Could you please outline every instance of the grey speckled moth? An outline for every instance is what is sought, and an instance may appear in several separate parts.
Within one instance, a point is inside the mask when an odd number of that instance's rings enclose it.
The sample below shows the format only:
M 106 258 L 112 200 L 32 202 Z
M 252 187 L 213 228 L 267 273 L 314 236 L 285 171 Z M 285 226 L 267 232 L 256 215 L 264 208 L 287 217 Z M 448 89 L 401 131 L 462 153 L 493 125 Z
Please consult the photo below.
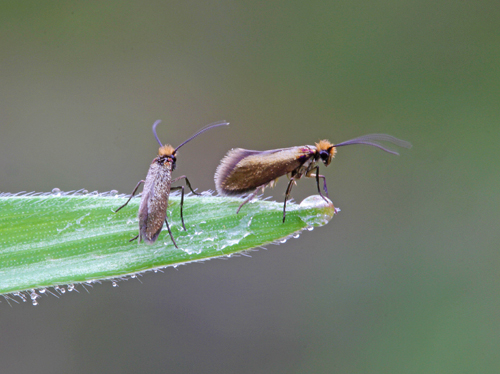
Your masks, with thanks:
M 184 186 L 171 187 L 171 184 L 180 180 L 185 179 L 186 184 L 194 194 L 200 195 L 193 191 L 189 181 L 185 175 L 172 179 L 172 173 L 176 166 L 176 157 L 178 149 L 202 133 L 216 127 L 230 124 L 224 121 L 218 122 L 208 125 L 175 148 L 167 144 L 163 145 L 159 139 L 156 132 L 156 127 L 162 121 L 158 120 L 152 126 L 153 134 L 160 145 L 158 156 L 152 161 L 145 181 L 141 180 L 136 186 L 127 202 L 118 208 L 115 212 L 117 212 L 128 204 L 133 197 L 141 183 L 144 183 L 143 193 L 142 193 L 138 216 L 139 220 L 139 234 L 129 241 L 139 238 L 139 242 L 144 241 L 150 244 L 154 243 L 157 239 L 165 222 L 173 244 L 177 249 L 177 246 L 169 226 L 167 219 L 167 210 L 170 191 L 181 189 L 181 197 L 180 212 L 183 229 L 186 230 L 183 217 Z
M 236 213 L 260 191 L 264 191 L 266 187 L 273 186 L 277 179 L 285 175 L 289 176 L 289 182 L 286 190 L 283 211 L 283 222 L 285 222 L 286 214 L 286 203 L 291 193 L 292 188 L 296 181 L 303 177 L 315 178 L 319 195 L 327 201 L 328 193 L 325 176 L 319 174 L 319 167 L 317 163 L 321 160 L 325 166 L 329 165 L 336 153 L 336 147 L 357 144 L 363 144 L 377 147 L 392 154 L 398 155 L 398 153 L 383 146 L 379 141 L 384 141 L 405 148 L 410 148 L 411 144 L 407 142 L 385 134 L 370 134 L 333 145 L 327 140 L 321 140 L 313 146 L 309 145 L 263 151 L 250 150 L 239 148 L 231 149 L 220 162 L 215 174 L 215 183 L 217 191 L 220 195 L 248 195 L 238 208 Z M 323 187 L 326 198 L 320 190 L 319 178 L 323 179 Z

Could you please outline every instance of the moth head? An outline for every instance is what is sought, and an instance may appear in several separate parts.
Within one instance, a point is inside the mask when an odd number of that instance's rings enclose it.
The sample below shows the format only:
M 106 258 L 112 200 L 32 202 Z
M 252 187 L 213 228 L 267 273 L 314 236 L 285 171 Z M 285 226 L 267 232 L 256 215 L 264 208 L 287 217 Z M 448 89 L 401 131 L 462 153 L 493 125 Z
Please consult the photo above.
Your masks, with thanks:
M 329 165 L 331 161 L 335 156 L 336 152 L 336 148 L 327 140 L 322 140 L 315 144 L 316 146 L 316 151 L 319 157 L 323 163 L 327 166 Z
M 175 157 L 176 153 L 176 151 L 174 147 L 168 144 L 164 145 L 162 145 L 159 149 L 159 156 L 167 157 L 170 156 Z
M 160 160 L 162 160 L 164 164 L 169 163 L 173 164 L 172 165 L 172 170 L 175 170 L 176 166 L 176 152 L 175 148 L 170 145 L 167 144 L 162 146 L 159 149 L 159 154 Z

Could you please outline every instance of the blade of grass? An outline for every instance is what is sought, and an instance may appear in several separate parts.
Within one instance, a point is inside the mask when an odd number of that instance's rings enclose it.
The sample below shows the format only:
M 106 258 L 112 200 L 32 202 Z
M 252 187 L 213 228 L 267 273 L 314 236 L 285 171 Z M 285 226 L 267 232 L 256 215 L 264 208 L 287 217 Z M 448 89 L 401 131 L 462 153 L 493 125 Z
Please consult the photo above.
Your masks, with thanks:
M 302 230 L 326 224 L 336 212 L 332 204 L 328 205 L 318 196 L 311 196 L 299 204 L 287 204 L 287 220 L 282 224 L 282 203 L 257 200 L 246 205 L 238 215 L 234 213 L 241 202 L 240 198 L 213 197 L 208 194 L 202 196 L 186 196 L 184 204 L 184 216 L 187 232 L 182 229 L 179 209 L 180 197 L 170 196 L 167 216 L 179 249 L 174 247 L 166 230 L 162 231 L 158 240 L 152 245 L 128 241 L 138 233 L 137 212 L 140 198 L 132 199 L 128 206 L 116 213 L 112 211 L 125 202 L 126 196 L 109 193 L 97 194 L 65 193 L 57 192 L 48 194 L 0 194 L 0 294 L 14 294 L 30 290 L 120 277 L 158 268 L 218 257 L 227 256 L 295 236 Z M 32 291 L 32 298 L 36 304 L 37 293 Z

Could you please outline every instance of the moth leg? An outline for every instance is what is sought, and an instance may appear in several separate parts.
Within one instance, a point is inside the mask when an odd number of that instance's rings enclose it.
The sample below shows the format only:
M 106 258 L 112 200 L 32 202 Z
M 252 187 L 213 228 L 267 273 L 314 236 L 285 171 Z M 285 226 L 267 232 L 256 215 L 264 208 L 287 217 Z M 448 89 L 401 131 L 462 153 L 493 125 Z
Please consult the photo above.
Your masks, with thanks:
M 175 190 L 182 189 L 181 198 L 180 212 L 183 229 L 186 231 L 185 225 L 183 217 L 183 213 L 184 195 L 185 187 L 183 186 L 179 186 L 181 187 L 172 187 L 171 190 Z M 176 182 L 182 179 L 185 179 L 186 184 L 194 195 L 201 195 L 193 190 L 191 185 L 188 179 L 185 175 L 172 179 L 172 183 Z
M 312 178 L 316 178 L 317 186 L 319 195 L 327 202 L 329 202 L 328 201 L 322 193 L 320 188 L 319 179 L 322 178 L 323 180 L 323 188 L 325 192 L 326 197 L 329 197 L 326 182 L 326 178 L 324 175 L 320 175 L 319 172 L 319 166 L 317 166 L 307 174 L 306 177 Z M 314 170 L 316 170 L 316 171 L 315 175 L 313 175 Z
M 286 216 L 286 203 L 291 193 L 292 188 L 295 182 L 294 177 L 291 177 L 287 188 L 286 190 L 284 203 L 283 214 L 283 223 L 285 222 Z
M 178 250 L 178 247 L 175 241 L 172 233 L 167 220 L 166 218 L 165 221 L 169 234 L 174 245 Z
M 236 212 L 236 214 L 238 214 L 241 208 L 256 196 L 260 187 L 258 187 L 255 191 L 248 196 L 240 205 Z
M 190 189 L 193 194 L 197 195 L 201 195 L 193 190 L 191 185 L 189 181 L 185 175 L 178 177 L 172 180 L 172 183 L 176 182 L 182 179 L 185 179 L 186 184 Z
M 133 238 L 128 241 L 131 242 L 135 240 L 140 236 L 138 235 Z
M 114 211 L 115 213 L 117 212 L 128 204 L 129 202 L 134 196 L 137 190 L 140 185 L 140 184 L 145 182 L 146 181 L 142 180 L 138 182 L 138 183 L 134 189 L 132 193 L 130 198 L 128 199 L 126 203 L 121 206 L 116 210 Z
M 185 187 L 183 186 L 178 186 L 176 187 L 171 187 L 171 191 L 180 189 L 182 190 L 181 194 L 180 213 L 182 224 L 184 231 L 187 231 L 185 227 L 183 216 L 183 209 L 184 197 L 184 193 Z

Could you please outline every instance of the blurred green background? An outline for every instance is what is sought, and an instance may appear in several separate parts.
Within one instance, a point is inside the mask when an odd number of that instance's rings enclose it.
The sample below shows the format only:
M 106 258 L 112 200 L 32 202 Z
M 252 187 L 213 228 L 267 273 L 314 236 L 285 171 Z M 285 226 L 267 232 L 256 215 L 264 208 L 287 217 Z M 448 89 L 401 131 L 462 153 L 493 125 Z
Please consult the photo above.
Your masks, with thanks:
M 314 143 L 323 137 L 335 142 L 378 131 L 410 141 L 414 147 L 397 158 L 369 146 L 342 147 L 325 173 L 332 201 L 343 210 L 327 226 L 302 234 L 300 238 L 244 257 L 194 264 L 120 283 L 117 289 L 107 282 L 89 291 L 42 298 L 39 306 L 0 303 L 0 360 L 3 373 L 498 373 L 500 369 L 499 207 L 500 39 L 500 7 L 494 1 L 217 1 L 131 1 L 1 2 L 0 7 L 0 192 L 89 189 L 127 193 L 144 177 L 158 147 L 150 128 L 157 118 L 164 120 L 157 130 L 161 141 L 177 145 L 207 123 L 226 119 L 232 126 L 206 133 L 179 151 L 177 176 L 186 174 L 199 190 L 213 189 L 213 174 L 220 158 L 232 147 L 267 149 Z M 316 192 L 313 180 L 302 180 L 292 193 L 297 202 Z M 282 202 L 286 180 L 265 194 Z

